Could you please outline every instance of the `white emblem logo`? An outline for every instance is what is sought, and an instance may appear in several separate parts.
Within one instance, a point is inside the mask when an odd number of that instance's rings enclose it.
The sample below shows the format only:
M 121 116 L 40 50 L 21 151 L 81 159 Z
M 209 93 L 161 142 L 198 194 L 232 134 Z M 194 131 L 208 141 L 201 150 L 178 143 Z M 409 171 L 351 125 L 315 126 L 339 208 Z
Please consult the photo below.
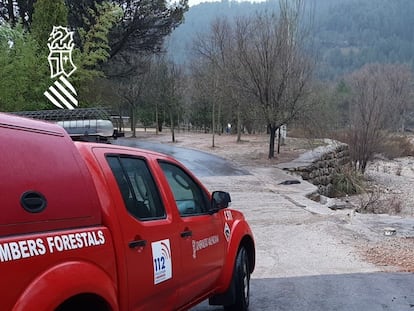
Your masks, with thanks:
M 72 60 L 72 51 L 74 47 L 73 38 L 73 32 L 69 31 L 66 27 L 58 26 L 59 27 L 54 26 L 52 31 L 48 40 L 49 43 L 47 44 L 50 51 L 48 57 L 48 61 L 50 66 L 51 74 L 51 78 L 57 77 L 63 74 L 68 77 L 77 69 Z
M 74 47 L 73 36 L 74 32 L 68 31 L 67 27 L 58 26 L 54 26 L 48 40 L 48 47 L 50 51 L 48 58 L 51 73 L 50 75 L 51 79 L 59 77 L 49 89 L 43 93 L 53 104 L 59 108 L 64 109 L 64 106 L 69 109 L 74 109 L 74 106 L 78 106 L 78 102 L 76 98 L 76 90 L 66 78 L 67 78 L 73 74 L 77 68 L 72 61 L 72 52 Z

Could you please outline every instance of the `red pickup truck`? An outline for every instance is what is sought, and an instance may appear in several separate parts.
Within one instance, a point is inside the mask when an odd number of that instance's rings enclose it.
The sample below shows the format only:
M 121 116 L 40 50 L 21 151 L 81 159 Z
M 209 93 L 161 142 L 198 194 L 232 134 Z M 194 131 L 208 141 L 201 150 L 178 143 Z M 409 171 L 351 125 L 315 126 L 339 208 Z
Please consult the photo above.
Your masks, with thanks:
M 185 310 L 208 298 L 211 305 L 222 305 L 229 310 L 247 310 L 249 303 L 249 281 L 255 265 L 255 251 L 253 235 L 241 212 L 227 208 L 230 201 L 229 193 L 221 191 L 210 193 L 185 167 L 169 156 L 149 151 L 112 145 L 91 143 L 74 143 L 63 129 L 56 125 L 0 113 L 0 141 L 3 149 L 0 154 L 0 193 L 2 212 L 0 219 L 0 309 L 17 311 L 80 310 L 108 311 L 125 310 Z

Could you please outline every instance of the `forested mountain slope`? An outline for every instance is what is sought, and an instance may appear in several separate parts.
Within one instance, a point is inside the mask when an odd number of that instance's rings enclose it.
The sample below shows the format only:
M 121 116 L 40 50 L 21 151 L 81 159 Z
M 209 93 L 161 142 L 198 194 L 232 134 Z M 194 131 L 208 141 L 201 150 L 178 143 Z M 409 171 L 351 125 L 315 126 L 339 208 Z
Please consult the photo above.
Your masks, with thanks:
M 313 44 L 313 49 L 318 66 L 316 71 L 320 78 L 331 79 L 356 69 L 367 63 L 407 63 L 412 66 L 414 62 L 414 0 L 313 0 L 306 2 L 308 10 L 314 11 Z M 278 9 L 278 1 L 273 0 L 260 3 L 241 2 L 243 3 L 225 1 L 204 3 L 191 7 L 185 16 L 185 22 L 174 31 L 168 43 L 168 53 L 176 62 L 183 63 L 191 57 L 191 46 L 193 38 L 199 33 L 208 32 L 212 21 L 218 17 L 223 16 L 230 20 L 237 16 L 244 16 L 252 14 L 257 11 L 274 9 Z

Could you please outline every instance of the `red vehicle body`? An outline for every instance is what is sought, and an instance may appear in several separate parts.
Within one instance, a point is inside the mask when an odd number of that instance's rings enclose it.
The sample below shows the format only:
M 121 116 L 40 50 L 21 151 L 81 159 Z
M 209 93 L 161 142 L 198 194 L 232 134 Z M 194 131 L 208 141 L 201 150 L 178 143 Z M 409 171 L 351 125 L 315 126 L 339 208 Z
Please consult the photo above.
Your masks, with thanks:
M 57 310 L 61 311 L 76 310 L 185 310 L 210 297 L 210 304 L 218 304 L 234 310 L 247 310 L 248 304 L 250 274 L 254 271 L 255 255 L 253 235 L 242 214 L 226 207 L 231 199 L 228 193 L 219 191 L 211 193 L 182 165 L 171 157 L 150 151 L 104 144 L 74 143 L 63 129 L 53 124 L 0 114 L 0 138 L 2 149 L 0 159 L 0 191 L 2 215 L 0 219 L 0 240 L 1 310 Z

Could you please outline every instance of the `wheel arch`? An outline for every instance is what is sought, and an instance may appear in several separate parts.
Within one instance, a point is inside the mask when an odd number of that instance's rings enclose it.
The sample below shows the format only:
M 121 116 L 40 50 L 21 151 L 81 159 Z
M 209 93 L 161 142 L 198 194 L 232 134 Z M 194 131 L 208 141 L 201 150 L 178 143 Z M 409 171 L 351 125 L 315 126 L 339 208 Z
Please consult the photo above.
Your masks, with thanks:
M 109 305 L 106 300 L 102 297 L 96 294 L 88 293 L 83 293 L 69 298 L 56 308 L 56 311 L 65 311 L 84 310 L 107 311 L 112 311 L 112 309 Z
M 116 282 L 101 268 L 89 262 L 72 261 L 59 264 L 54 266 L 41 274 L 34 280 L 30 284 L 20 296 L 15 305 L 13 311 L 41 310 L 48 311 L 58 310 L 65 303 L 71 301 L 78 301 L 99 302 L 101 306 L 106 305 L 107 309 L 102 311 L 118 311 L 117 292 Z
M 219 285 L 217 289 L 217 293 L 222 293 L 228 290 L 231 284 L 235 262 L 236 262 L 237 255 L 241 247 L 245 247 L 248 254 L 250 273 L 254 272 L 255 264 L 255 247 L 253 235 L 246 221 L 238 221 L 233 224 L 231 232 L 231 238 L 227 247 L 227 256 L 226 261 L 223 267 L 221 276 L 218 282 Z

